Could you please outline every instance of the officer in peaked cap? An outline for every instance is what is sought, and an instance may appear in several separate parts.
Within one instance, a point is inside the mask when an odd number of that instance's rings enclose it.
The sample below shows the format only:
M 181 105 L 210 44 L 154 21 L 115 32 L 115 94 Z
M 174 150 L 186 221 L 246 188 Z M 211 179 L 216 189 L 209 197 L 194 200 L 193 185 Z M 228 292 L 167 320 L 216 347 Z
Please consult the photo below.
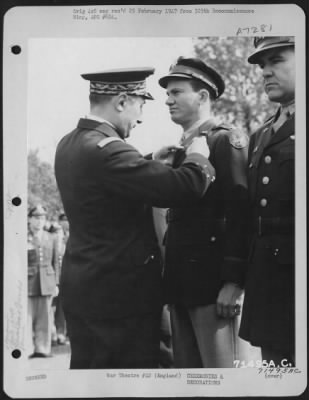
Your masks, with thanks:
M 130 134 L 131 130 L 136 124 L 141 123 L 141 112 L 136 112 L 134 116 L 131 109 L 129 120 L 124 120 L 122 112 L 118 113 L 114 113 L 113 107 L 107 107 L 108 102 L 106 100 L 112 99 L 110 105 L 120 99 L 120 103 L 117 105 L 118 109 L 128 105 L 133 104 L 141 110 L 145 100 L 153 100 L 152 96 L 146 89 L 146 78 L 150 75 L 154 73 L 154 68 L 148 67 L 141 67 L 137 68 L 115 69 L 106 70 L 101 72 L 87 73 L 81 75 L 84 79 L 90 81 L 90 100 L 91 114 L 99 114 L 103 113 L 116 129 L 121 138 L 127 138 Z M 105 103 L 104 112 L 102 107 L 103 103 Z
M 51 354 L 51 338 L 53 321 L 52 316 L 52 301 L 57 289 L 59 265 L 58 248 L 57 237 L 44 229 L 46 218 L 46 208 L 39 204 L 29 210 L 28 241 L 28 299 L 27 352 L 29 357 L 49 357 Z
M 251 247 L 254 251 L 250 255 L 248 272 L 246 282 L 244 307 L 240 331 L 240 336 L 255 345 L 261 347 L 263 360 L 282 367 L 282 361 L 291 366 L 295 365 L 295 237 L 295 109 L 295 70 L 294 37 L 259 37 L 254 39 L 254 52 L 248 59 L 249 63 L 258 64 L 262 67 L 262 75 L 265 91 L 270 101 L 276 102 L 279 106 L 277 112 L 272 116 L 250 137 L 248 171 L 250 207 Z
M 87 73 L 80 75 L 85 79 L 90 81 L 90 94 L 109 95 L 116 95 L 120 93 L 126 93 L 129 95 L 139 96 L 148 100 L 153 100 L 152 95 L 146 91 L 146 78 L 154 73 L 154 68 L 146 67 L 142 67 L 138 68 L 114 69 L 102 71 L 104 72 Z
M 255 50 L 253 54 L 248 57 L 248 62 L 252 64 L 258 64 L 261 56 L 263 54 L 268 50 L 276 49 L 280 49 L 288 47 L 294 47 L 295 41 L 294 37 L 288 36 L 276 36 L 272 37 L 254 37 L 254 46 Z
M 65 314 L 72 351 L 70 369 L 111 368 L 154 368 L 158 366 L 160 350 L 160 328 L 162 305 L 162 265 L 152 217 L 152 206 L 169 207 L 176 204 L 183 205 L 199 199 L 211 184 L 215 172 L 208 159 L 208 147 L 204 138 L 198 138 L 189 146 L 184 164 L 174 171 L 171 167 L 154 160 L 147 160 L 133 147 L 124 141 L 136 123 L 140 122 L 145 101 L 152 98 L 146 88 L 145 79 L 154 72 L 153 68 L 116 69 L 81 76 L 90 82 L 90 113 L 79 121 L 77 128 L 63 138 L 57 146 L 55 165 L 56 178 L 70 227 L 70 233 L 67 243 L 62 265 L 60 293 Z
M 176 368 L 231 368 L 235 366 L 235 347 L 239 349 L 238 359 L 245 360 L 248 355 L 249 346 L 237 336 L 243 293 L 243 288 L 247 254 L 246 235 L 247 185 L 245 173 L 247 158 L 248 140 L 245 134 L 236 130 L 225 124 L 218 124 L 212 119 L 211 108 L 212 102 L 222 95 L 225 86 L 222 77 L 211 67 L 199 59 L 180 57 L 167 74 L 159 80 L 159 84 L 166 89 L 167 97 L 166 104 L 169 108 L 171 119 L 182 127 L 184 132 L 180 144 L 185 148 L 191 142 L 192 138 L 201 135 L 206 136 L 210 150 L 210 159 L 216 170 L 216 178 L 198 205 L 185 208 L 172 208 L 167 212 L 168 226 L 165 244 L 166 252 L 166 260 L 164 274 L 166 301 L 171 307 L 172 337 Z M 183 162 L 183 153 L 177 151 L 172 162 L 175 168 Z M 162 158 L 159 150 L 153 158 Z
M 201 60 L 197 58 L 189 58 L 179 57 L 176 63 L 170 67 L 169 73 L 161 78 L 160 77 L 159 84 L 164 88 L 166 88 L 168 83 L 171 79 L 175 79 L 196 80 L 204 83 L 207 88 L 212 96 L 213 99 L 216 99 L 220 97 L 224 91 L 225 87 L 224 81 L 220 75 L 212 68 L 206 64 Z

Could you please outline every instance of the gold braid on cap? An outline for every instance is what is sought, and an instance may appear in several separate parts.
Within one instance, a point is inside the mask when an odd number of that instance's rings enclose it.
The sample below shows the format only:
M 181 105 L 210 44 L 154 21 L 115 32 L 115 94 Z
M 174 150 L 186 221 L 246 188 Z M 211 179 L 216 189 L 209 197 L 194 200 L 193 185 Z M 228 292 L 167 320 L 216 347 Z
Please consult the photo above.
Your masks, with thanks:
M 146 83 L 143 79 L 143 81 L 129 82 L 96 82 L 94 81 L 90 82 L 90 94 L 109 95 L 116 95 L 124 92 L 130 95 L 138 95 L 142 96 L 147 94 L 146 89 Z

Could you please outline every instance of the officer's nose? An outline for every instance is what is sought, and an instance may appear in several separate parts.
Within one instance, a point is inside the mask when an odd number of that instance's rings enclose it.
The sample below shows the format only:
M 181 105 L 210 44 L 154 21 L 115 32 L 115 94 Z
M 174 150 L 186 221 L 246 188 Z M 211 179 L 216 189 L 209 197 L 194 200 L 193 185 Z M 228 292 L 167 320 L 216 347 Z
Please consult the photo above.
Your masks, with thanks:
M 137 124 L 141 124 L 142 122 L 141 118 L 140 120 L 139 118 L 136 122 Z
M 174 101 L 172 97 L 170 96 L 168 96 L 166 100 L 165 104 L 169 106 L 170 105 L 174 103 Z
M 262 74 L 264 78 L 268 77 L 272 75 L 272 68 L 269 66 L 265 65 L 263 69 L 263 70 Z

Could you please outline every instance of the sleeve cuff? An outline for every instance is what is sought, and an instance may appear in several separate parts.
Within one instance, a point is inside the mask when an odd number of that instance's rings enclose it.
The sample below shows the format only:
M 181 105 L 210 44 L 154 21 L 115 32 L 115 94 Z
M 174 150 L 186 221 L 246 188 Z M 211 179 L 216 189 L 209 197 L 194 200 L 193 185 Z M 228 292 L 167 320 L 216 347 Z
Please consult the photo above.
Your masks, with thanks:
M 244 288 L 246 272 L 247 268 L 247 261 L 242 259 L 234 258 L 230 257 L 232 258 L 225 258 L 223 263 L 221 275 L 222 280 L 224 281 L 236 283 L 238 285 L 242 288 Z

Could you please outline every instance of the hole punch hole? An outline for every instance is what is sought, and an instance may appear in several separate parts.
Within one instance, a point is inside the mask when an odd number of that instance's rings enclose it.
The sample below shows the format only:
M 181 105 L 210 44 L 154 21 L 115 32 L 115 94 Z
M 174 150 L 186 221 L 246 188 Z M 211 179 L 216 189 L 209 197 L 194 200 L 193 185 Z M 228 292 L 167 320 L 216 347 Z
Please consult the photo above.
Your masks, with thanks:
M 17 45 L 15 45 L 11 47 L 11 52 L 16 55 L 20 54 L 21 52 L 21 47 Z
M 12 204 L 15 206 L 19 206 L 21 203 L 21 199 L 18 197 L 14 197 L 12 200 Z
M 16 349 L 12 351 L 12 357 L 16 359 L 20 358 L 21 356 L 21 351 L 17 349 Z

